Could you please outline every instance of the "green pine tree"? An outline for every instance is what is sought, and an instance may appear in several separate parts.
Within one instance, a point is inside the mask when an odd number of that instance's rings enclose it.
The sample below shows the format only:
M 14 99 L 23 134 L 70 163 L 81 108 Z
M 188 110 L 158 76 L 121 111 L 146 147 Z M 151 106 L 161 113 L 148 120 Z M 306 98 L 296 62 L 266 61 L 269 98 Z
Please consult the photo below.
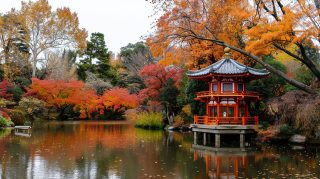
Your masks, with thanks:
M 97 32 L 99 33 L 92 33 L 90 39 L 91 40 L 87 42 L 87 48 L 85 52 L 82 57 L 83 57 L 79 64 L 78 65 L 78 69 L 77 71 L 79 79 L 83 80 L 84 82 L 86 79 L 86 71 L 93 73 L 98 77 L 104 80 L 110 80 L 114 85 L 117 81 L 117 76 L 115 71 L 110 64 L 110 54 L 111 54 L 106 46 L 104 38 L 104 34 Z

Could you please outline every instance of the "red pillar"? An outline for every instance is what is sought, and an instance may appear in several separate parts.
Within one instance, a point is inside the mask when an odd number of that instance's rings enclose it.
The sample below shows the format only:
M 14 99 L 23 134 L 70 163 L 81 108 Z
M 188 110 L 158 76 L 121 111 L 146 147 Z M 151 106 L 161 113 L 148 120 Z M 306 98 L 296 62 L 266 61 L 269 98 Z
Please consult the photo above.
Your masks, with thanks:
M 245 107 L 245 117 L 249 117 L 249 108 L 248 110 L 249 106 L 248 108 L 248 102 L 246 102 Z
M 194 151 L 194 161 L 197 161 L 198 159 L 198 152 L 196 151 Z
M 198 124 L 198 116 L 194 116 L 194 124 Z
M 238 105 L 239 101 L 238 98 L 234 101 L 236 102 L 235 107 L 235 120 L 237 120 L 238 122 L 239 118 L 239 113 L 238 109 L 239 107 L 239 103 Z
M 220 101 L 218 97 L 217 100 L 218 98 L 217 103 L 217 113 L 216 124 L 218 125 L 219 124 L 220 114 L 220 109 L 221 111 L 220 106 Z
M 217 125 L 219 124 L 220 114 L 220 109 L 221 111 L 220 106 L 221 108 L 220 104 L 220 100 L 218 96 L 216 103 L 217 101 L 217 119 L 216 117 L 217 121 Z M 218 89 L 217 93 L 220 94 L 222 89 L 221 84 L 221 83 L 219 80 L 217 83 Z

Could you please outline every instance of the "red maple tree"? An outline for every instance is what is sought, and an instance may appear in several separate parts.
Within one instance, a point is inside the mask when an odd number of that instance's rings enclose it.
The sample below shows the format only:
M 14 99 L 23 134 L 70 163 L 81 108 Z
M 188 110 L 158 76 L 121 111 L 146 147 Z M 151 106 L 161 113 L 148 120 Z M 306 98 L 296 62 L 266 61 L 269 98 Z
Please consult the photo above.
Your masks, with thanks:
M 138 106 L 138 96 L 134 94 L 130 94 L 128 90 L 124 88 L 112 88 L 114 89 L 107 90 L 103 95 L 101 98 L 103 105 L 107 108 L 111 108 L 115 111 L 122 111 L 129 108 L 134 108 Z
M 176 86 L 179 87 L 180 78 L 183 71 L 179 68 L 174 66 L 170 66 L 164 67 L 158 64 L 151 64 L 146 66 L 140 70 L 140 75 L 143 80 L 146 87 L 146 88 L 140 91 L 139 95 L 141 99 L 149 98 L 149 99 L 153 101 L 157 101 L 159 97 L 159 94 L 162 89 L 165 85 L 168 80 L 170 79 L 174 80 Z
M 13 87 L 13 84 L 5 80 L 4 80 L 0 82 L 0 98 L 9 99 L 11 99 L 13 95 L 8 93 L 9 88 Z
M 75 111 L 78 110 L 80 113 L 80 117 L 83 118 L 89 117 L 92 112 L 96 110 L 96 108 L 98 101 L 98 96 L 94 90 L 86 89 L 83 82 L 79 81 L 71 81 L 67 82 L 58 80 L 40 80 L 36 78 L 32 78 L 32 83 L 28 92 L 27 95 L 32 95 L 46 102 L 48 107 L 55 107 L 61 111 L 62 111 L 67 107 L 72 106 Z

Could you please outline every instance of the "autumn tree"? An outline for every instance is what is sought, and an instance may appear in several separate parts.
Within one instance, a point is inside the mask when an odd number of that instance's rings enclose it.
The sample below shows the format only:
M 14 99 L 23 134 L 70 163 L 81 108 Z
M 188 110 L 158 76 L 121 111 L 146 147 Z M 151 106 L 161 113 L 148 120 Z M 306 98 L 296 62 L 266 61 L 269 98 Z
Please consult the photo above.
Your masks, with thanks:
M 216 61 L 217 61 L 217 55 L 220 55 L 220 51 L 213 48 L 213 44 L 209 42 L 203 42 L 199 40 L 195 40 L 190 43 L 175 43 L 171 44 L 170 42 L 163 42 L 164 37 L 152 36 L 147 39 L 147 43 L 151 50 L 153 56 L 157 59 L 158 63 L 164 66 L 175 65 L 179 66 L 184 65 L 190 68 L 196 68 L 196 69 L 204 67 Z
M 151 37 L 152 43 L 159 43 L 167 45 L 161 51 L 169 49 L 171 45 L 179 44 L 183 47 L 187 49 L 193 49 L 201 53 L 207 53 L 207 46 L 214 51 L 210 53 L 216 58 L 221 58 L 222 47 L 228 47 L 234 50 L 233 58 L 243 60 L 251 59 L 260 64 L 271 72 L 283 78 L 290 84 L 309 93 L 316 93 L 316 91 L 305 84 L 291 78 L 284 73 L 274 68 L 263 61 L 262 56 L 270 54 L 277 51 L 285 53 L 308 67 L 319 81 L 320 77 L 320 69 L 318 60 L 313 58 L 311 51 L 314 53 L 319 53 L 319 18 L 319 7 L 316 1 L 299 0 L 299 1 L 264 0 L 254 1 L 251 3 L 246 0 L 225 0 L 227 1 L 201 0 L 190 1 L 182 0 L 175 1 L 167 0 L 151 0 L 158 7 L 163 8 L 164 14 L 157 20 L 157 31 L 155 35 Z M 293 46 L 297 47 L 295 51 L 287 50 Z M 204 44 L 193 46 L 200 42 Z M 200 60 L 193 58 L 191 60 Z
M 22 2 L 21 10 L 16 11 L 15 15 L 18 17 L 19 23 L 26 31 L 28 38 L 21 40 L 29 47 L 30 55 L 30 62 L 32 65 L 32 76 L 35 77 L 36 75 L 37 66 L 38 62 L 42 60 L 41 56 L 45 51 L 49 51 L 53 49 L 62 48 L 68 48 L 76 50 L 84 50 L 86 47 L 86 42 L 85 40 L 87 36 L 86 30 L 79 27 L 79 21 L 76 13 L 70 11 L 70 9 L 65 7 L 52 10 L 52 9 L 47 0 L 39 0 L 34 2 L 31 1 L 27 2 Z
M 140 75 L 144 81 L 146 88 L 140 91 L 139 95 L 142 99 L 146 99 L 151 103 L 162 103 L 163 107 L 166 113 L 167 119 L 170 120 L 174 114 L 174 110 L 176 102 L 176 98 L 178 94 L 177 89 L 179 86 L 180 79 L 182 71 L 179 67 L 173 66 L 164 67 L 160 65 L 156 64 L 151 64 L 141 69 Z M 165 95 L 172 95 L 171 97 Z
M 121 47 L 119 56 L 117 62 L 118 60 L 118 65 L 116 66 L 119 66 L 118 71 L 117 69 L 120 79 L 118 84 L 120 85 L 120 86 L 128 88 L 131 92 L 137 93 L 138 92 L 143 88 L 144 88 L 143 81 L 139 75 L 139 71 L 145 66 L 155 62 L 156 60 L 154 59 L 148 46 L 146 43 L 141 41 L 133 44 L 131 43 L 123 47 Z
M 52 107 L 58 109 L 60 118 L 64 118 L 65 109 L 70 108 L 80 112 L 80 117 L 83 118 L 90 117 L 91 113 L 96 110 L 96 107 L 98 102 L 97 100 L 98 98 L 94 90 L 88 90 L 84 88 L 84 83 L 80 81 L 73 81 L 67 82 L 60 80 L 41 80 L 34 78 L 32 80 L 32 84 L 27 94 L 29 96 L 34 96 L 46 102 L 46 104 L 49 108 Z
M 139 102 L 138 97 L 136 94 L 130 94 L 128 90 L 124 88 L 119 88 L 117 87 L 112 89 L 106 90 L 102 97 L 101 96 L 101 101 L 104 107 L 105 108 L 100 108 L 100 113 L 103 114 L 110 114 L 110 110 L 113 114 L 118 115 L 122 115 L 126 111 L 125 110 L 134 108 L 138 107 Z M 110 117 L 109 115 L 105 117 Z M 101 111 L 104 110 L 103 112 Z

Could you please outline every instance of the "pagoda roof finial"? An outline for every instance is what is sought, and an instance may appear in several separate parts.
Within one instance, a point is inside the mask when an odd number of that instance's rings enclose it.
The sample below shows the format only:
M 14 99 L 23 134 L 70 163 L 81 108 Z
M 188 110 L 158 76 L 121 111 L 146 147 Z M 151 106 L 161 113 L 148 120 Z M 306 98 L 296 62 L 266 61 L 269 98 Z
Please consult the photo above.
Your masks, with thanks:
M 231 59 L 232 53 L 231 54 L 231 49 L 228 47 L 227 46 L 224 50 L 224 54 L 223 58 L 226 59 Z

